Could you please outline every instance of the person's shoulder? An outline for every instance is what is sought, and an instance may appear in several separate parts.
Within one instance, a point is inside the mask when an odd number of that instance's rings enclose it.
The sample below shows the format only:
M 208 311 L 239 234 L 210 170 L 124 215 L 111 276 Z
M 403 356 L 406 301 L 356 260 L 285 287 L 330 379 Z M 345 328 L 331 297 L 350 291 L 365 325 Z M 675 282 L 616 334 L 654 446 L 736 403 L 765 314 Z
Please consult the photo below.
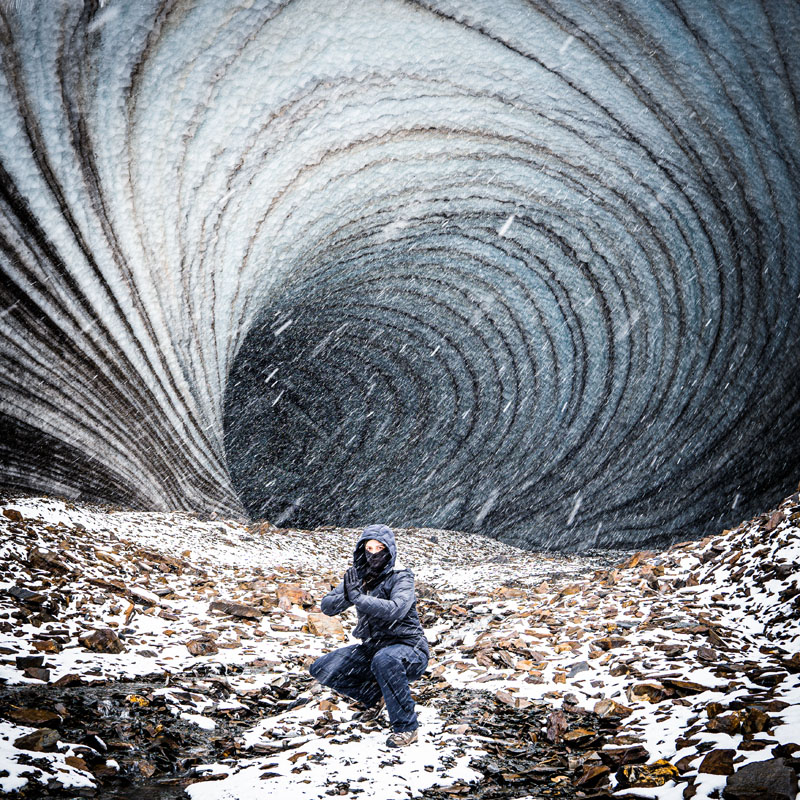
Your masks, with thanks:
M 412 569 L 396 562 L 393 570 L 393 574 L 398 577 L 405 574 L 409 575 L 413 580 L 414 574 Z

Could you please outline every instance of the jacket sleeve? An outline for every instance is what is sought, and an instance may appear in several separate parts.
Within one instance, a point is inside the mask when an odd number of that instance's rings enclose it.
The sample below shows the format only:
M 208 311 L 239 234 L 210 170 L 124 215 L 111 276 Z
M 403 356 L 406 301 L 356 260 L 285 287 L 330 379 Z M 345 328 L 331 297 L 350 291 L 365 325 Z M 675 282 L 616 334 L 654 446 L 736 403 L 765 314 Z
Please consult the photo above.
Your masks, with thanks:
M 329 616 L 333 616 L 340 613 L 353 604 L 349 601 L 344 592 L 344 582 L 340 580 L 340 583 L 323 598 L 320 603 L 320 607 L 323 613 Z
M 390 599 L 377 598 L 362 592 L 358 597 L 355 604 L 359 613 L 363 613 L 378 619 L 389 621 L 402 619 L 406 614 L 415 600 L 414 581 L 413 573 L 408 569 L 399 575 L 392 589 Z

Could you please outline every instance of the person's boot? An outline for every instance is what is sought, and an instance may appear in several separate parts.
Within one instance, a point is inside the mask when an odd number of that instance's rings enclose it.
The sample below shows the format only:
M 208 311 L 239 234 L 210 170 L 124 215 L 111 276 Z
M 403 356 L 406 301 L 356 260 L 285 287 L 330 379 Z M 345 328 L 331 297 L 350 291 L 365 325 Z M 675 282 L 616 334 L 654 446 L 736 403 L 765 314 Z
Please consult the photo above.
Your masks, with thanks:
M 376 705 L 366 709 L 361 715 L 360 720 L 362 722 L 370 722 L 376 720 L 380 715 L 385 705 L 384 698 L 381 696 Z
M 418 728 L 411 731 L 401 732 L 394 732 L 386 739 L 386 745 L 390 747 L 400 747 L 408 745 L 418 740 Z

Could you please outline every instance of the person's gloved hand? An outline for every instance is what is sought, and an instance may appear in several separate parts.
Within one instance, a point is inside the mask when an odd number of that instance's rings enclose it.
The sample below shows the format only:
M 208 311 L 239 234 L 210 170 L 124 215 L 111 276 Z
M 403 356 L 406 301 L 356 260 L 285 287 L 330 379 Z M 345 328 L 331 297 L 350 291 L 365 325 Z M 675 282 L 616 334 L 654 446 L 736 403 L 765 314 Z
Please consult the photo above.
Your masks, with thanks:
M 360 584 L 361 582 L 357 570 L 355 566 L 351 566 L 344 574 L 344 592 L 349 601 L 355 603 L 358 596 L 362 593 Z

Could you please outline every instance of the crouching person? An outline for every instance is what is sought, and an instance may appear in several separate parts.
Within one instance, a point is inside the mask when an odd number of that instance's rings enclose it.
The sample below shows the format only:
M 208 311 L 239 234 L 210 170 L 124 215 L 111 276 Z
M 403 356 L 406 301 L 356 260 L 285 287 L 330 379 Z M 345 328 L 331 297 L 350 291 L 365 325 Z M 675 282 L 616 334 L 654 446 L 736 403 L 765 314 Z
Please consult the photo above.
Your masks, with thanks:
M 408 684 L 424 674 L 430 656 L 428 644 L 416 610 L 413 571 L 396 565 L 396 545 L 393 531 L 385 525 L 372 525 L 365 528 L 355 547 L 352 565 L 346 572 L 342 581 L 321 600 L 321 610 L 331 617 L 355 604 L 358 621 L 352 634 L 363 642 L 337 649 L 315 660 L 309 668 L 311 675 L 321 683 L 357 701 L 366 709 L 361 716 L 362 721 L 376 719 L 385 705 L 393 732 L 385 742 L 391 747 L 405 746 L 417 740 L 418 718 Z

